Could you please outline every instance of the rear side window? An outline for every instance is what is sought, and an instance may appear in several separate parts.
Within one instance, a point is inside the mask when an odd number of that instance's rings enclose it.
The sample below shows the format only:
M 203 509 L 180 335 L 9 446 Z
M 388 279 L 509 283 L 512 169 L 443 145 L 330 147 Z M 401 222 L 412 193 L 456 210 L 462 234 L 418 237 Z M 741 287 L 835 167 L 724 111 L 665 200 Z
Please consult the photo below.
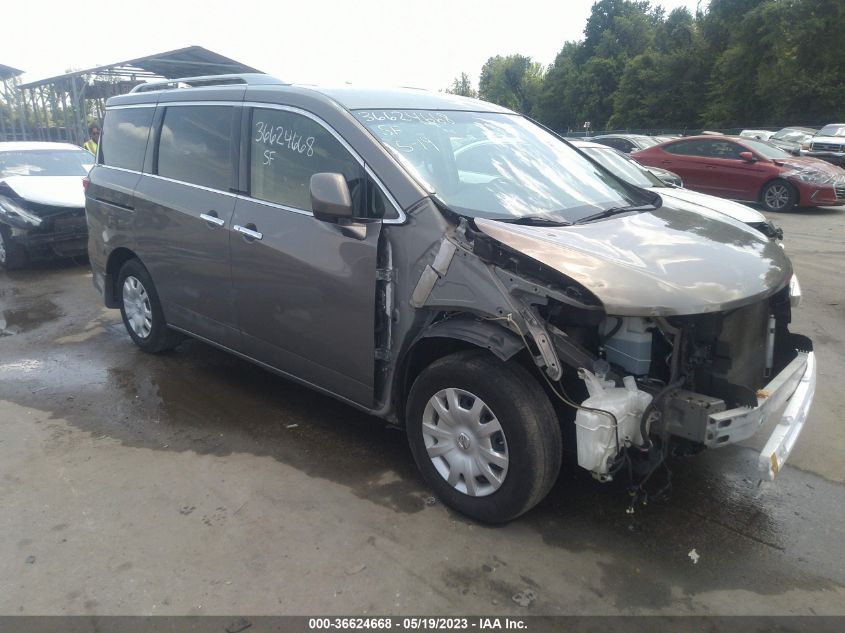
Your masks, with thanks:
M 310 191 L 310 179 L 313 174 L 323 172 L 342 173 L 348 183 L 356 214 L 361 214 L 367 195 L 363 170 L 357 161 L 329 131 L 308 117 L 292 112 L 282 110 L 255 108 L 252 113 L 250 149 L 250 195 L 255 198 L 311 212 Z
M 693 140 L 691 141 L 682 141 L 669 144 L 663 147 L 666 152 L 677 155 L 694 156 L 707 156 L 708 141 Z
M 105 117 L 100 144 L 100 157 L 99 162 L 104 165 L 137 171 L 142 171 L 147 142 L 155 109 L 150 107 L 144 108 L 135 108 L 113 109 L 108 111 Z
M 157 173 L 161 176 L 214 189 L 227 190 L 232 186 L 232 118 L 233 108 L 229 106 L 171 106 L 166 109 L 160 136 L 157 161 Z

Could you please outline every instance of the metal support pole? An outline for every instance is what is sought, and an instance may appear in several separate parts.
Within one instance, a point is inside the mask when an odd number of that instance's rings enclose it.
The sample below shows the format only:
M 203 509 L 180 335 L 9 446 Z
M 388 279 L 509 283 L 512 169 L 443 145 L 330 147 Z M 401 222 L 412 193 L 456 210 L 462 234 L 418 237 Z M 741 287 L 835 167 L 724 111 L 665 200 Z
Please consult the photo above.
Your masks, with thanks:
M 0 132 L 4 141 L 9 140 L 7 136 L 6 119 L 6 107 L 8 104 L 8 88 L 5 78 L 2 81 L 2 101 L 0 101 L 0 106 L 4 106 L 0 110 Z
M 61 83 L 61 99 L 63 116 L 65 128 L 65 135 L 67 142 L 72 142 L 71 131 L 68 115 L 68 109 L 67 105 L 68 101 L 68 97 L 64 82 Z
M 79 140 L 86 136 L 85 127 L 82 123 L 85 121 L 84 114 L 84 104 L 80 103 L 78 90 L 77 90 L 75 77 L 70 78 L 71 83 L 73 106 L 72 110 L 76 127 L 74 143 L 80 146 L 84 141 Z M 83 109 L 83 112 L 79 113 L 79 108 L 81 105 Z
M 22 88 L 19 93 L 20 95 L 19 102 L 19 106 L 21 110 L 22 120 L 22 130 L 23 140 L 25 141 L 29 140 L 28 135 L 27 129 L 29 125 L 29 118 L 27 105 L 25 96 L 25 92 Z
M 42 141 L 44 140 L 40 114 L 38 108 L 37 102 L 35 98 L 34 89 L 27 90 L 32 105 L 35 128 L 35 135 L 37 139 Z
M 63 140 L 67 141 L 67 132 L 66 127 L 62 133 L 58 133 L 59 129 L 59 112 L 58 103 L 56 97 L 56 91 L 55 84 L 52 84 L 49 90 L 49 97 L 51 102 L 53 113 L 53 120 L 57 130 L 58 136 L 57 140 Z
M 52 137 L 52 127 L 54 122 L 54 118 L 49 107 L 45 100 L 44 93 L 44 85 L 37 88 L 37 92 L 45 123 L 45 130 L 46 140 L 50 141 L 54 140 Z

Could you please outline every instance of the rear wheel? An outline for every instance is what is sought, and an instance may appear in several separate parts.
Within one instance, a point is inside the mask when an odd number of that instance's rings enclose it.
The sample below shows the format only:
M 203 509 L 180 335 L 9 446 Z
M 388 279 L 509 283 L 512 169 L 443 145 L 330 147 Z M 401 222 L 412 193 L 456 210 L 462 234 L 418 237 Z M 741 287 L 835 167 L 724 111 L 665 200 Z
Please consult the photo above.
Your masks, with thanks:
M 144 266 L 136 259 L 131 259 L 122 265 L 118 278 L 118 291 L 120 299 L 120 309 L 124 324 L 130 336 L 137 345 L 146 352 L 155 353 L 172 348 L 182 340 L 181 335 L 167 327 L 161 306 L 153 281 Z
M 767 211 L 778 212 L 787 211 L 795 206 L 798 197 L 797 192 L 793 185 L 784 180 L 775 180 L 766 184 L 761 191 L 760 197 L 760 201 Z
M 506 522 L 526 512 L 544 498 L 553 485 L 559 473 L 562 449 L 560 427 L 553 408 L 542 388 L 526 369 L 515 363 L 503 363 L 489 352 L 469 351 L 444 357 L 426 368 L 414 382 L 407 403 L 407 433 L 414 458 L 426 481 L 444 503 L 475 519 L 495 523 Z
M 9 228 L 4 225 L 0 225 L 0 267 L 9 270 L 15 270 L 24 266 L 26 262 L 26 251 L 21 245 L 11 241 Z

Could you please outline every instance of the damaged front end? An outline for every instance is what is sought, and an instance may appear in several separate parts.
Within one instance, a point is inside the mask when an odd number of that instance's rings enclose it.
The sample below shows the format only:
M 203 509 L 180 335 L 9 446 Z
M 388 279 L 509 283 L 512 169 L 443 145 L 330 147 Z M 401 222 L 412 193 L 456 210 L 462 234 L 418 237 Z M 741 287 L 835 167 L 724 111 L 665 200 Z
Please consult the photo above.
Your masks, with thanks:
M 772 479 L 783 466 L 805 422 L 814 394 L 816 367 L 811 340 L 789 332 L 792 305 L 797 305 L 801 293 L 784 250 L 739 223 L 723 222 L 670 208 L 579 226 L 524 226 L 477 218 L 466 218 L 440 207 L 454 228 L 431 251 L 407 300 L 413 308 L 430 316 L 416 339 L 445 333 L 489 349 L 505 361 L 526 349 L 558 409 L 563 424 L 574 428 L 579 463 L 601 480 L 609 480 L 627 463 L 647 478 L 668 455 L 686 455 L 743 441 L 758 431 L 768 420 L 776 423 L 760 459 L 760 472 Z
M 16 247 L 25 250 L 28 259 L 85 255 L 87 248 L 87 227 L 84 207 L 70 207 L 39 203 L 27 200 L 19 196 L 9 187 L 0 185 L 0 221 L 8 247 Z

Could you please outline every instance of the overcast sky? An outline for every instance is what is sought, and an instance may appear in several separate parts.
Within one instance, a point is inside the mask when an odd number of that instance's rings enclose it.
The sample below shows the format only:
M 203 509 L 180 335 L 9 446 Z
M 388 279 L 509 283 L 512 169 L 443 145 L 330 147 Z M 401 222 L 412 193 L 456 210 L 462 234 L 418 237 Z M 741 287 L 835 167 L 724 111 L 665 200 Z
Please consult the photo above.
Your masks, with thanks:
M 335 84 L 345 82 L 376 86 L 412 86 L 433 89 L 447 88 L 460 72 L 467 72 L 475 86 L 482 65 L 491 55 L 521 53 L 545 65 L 551 63 L 565 41 L 581 39 L 593 0 L 520 0 L 508 2 L 497 0 L 311 0 L 263 2 L 256 0 L 143 0 L 131 3 L 124 0 L 41 0 L 31 3 L 18 0 L 3 3 L 4 28 L 0 41 L 0 63 L 24 70 L 25 82 L 61 74 L 68 68 L 83 69 L 197 44 L 292 82 Z M 657 0 L 668 11 L 681 5 L 695 11 L 696 0 Z

